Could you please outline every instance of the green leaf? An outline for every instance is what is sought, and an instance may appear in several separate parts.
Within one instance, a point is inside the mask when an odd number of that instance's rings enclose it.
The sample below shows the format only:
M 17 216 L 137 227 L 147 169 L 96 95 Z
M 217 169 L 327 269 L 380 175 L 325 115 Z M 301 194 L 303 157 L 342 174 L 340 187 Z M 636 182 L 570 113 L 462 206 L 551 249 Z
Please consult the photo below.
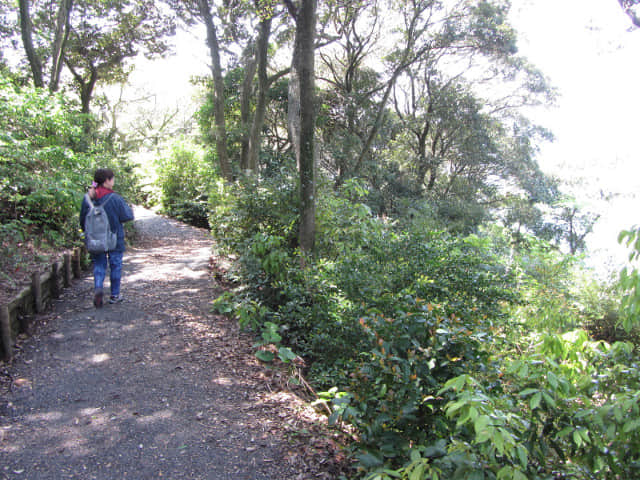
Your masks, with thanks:
M 369 469 L 373 469 L 373 468 L 381 466 L 383 464 L 382 460 L 378 457 L 368 452 L 366 452 L 355 456 L 359 462 L 365 467 Z
M 500 455 L 504 455 L 504 440 L 501 433 L 496 429 L 494 429 L 494 433 L 492 437 L 493 443 L 497 450 Z
M 534 393 L 539 392 L 539 389 L 532 388 L 528 388 L 519 393 L 520 396 L 525 397 Z
M 485 475 L 483 471 L 479 470 L 475 470 L 469 474 L 467 474 L 466 479 L 469 480 L 483 480 L 485 479 Z
M 587 444 L 591 443 L 588 432 L 586 429 L 581 429 L 580 428 L 579 433 L 584 443 Z
M 276 355 L 272 352 L 267 350 L 260 350 L 256 352 L 255 356 L 260 360 L 264 362 L 271 362 L 274 360 L 275 356 Z
M 295 353 L 288 347 L 280 347 L 278 353 L 279 359 L 285 363 L 292 361 L 297 357 Z
M 518 445 L 516 449 L 517 454 L 521 465 L 523 469 L 526 469 L 528 464 L 528 453 L 527 449 L 523 446 L 522 445 Z
M 425 448 L 423 452 L 423 456 L 427 458 L 441 457 L 447 454 L 446 442 L 444 440 L 440 440 L 434 445 L 429 446 Z
M 516 469 L 514 469 L 512 479 L 515 480 L 528 480 L 527 476 L 523 473 L 520 471 Z
M 467 381 L 468 375 L 461 375 L 451 379 L 445 383 L 444 388 L 441 389 L 438 394 L 439 395 L 444 392 L 451 389 L 457 392 L 462 390 L 464 386 Z
M 579 430 L 575 430 L 573 433 L 573 440 L 575 444 L 579 447 L 581 447 L 583 444 L 583 440 L 581 436 L 578 431 Z
M 329 416 L 328 421 L 328 425 L 330 426 L 334 426 L 339 418 L 340 418 L 340 410 L 336 410 Z
M 529 407 L 530 405 L 531 410 L 533 410 L 539 407 L 541 402 L 542 396 L 542 392 L 539 392 L 534 395 L 531 398 L 529 402 Z
M 625 433 L 629 433 L 630 431 L 637 430 L 640 426 L 640 419 L 634 419 L 636 420 L 629 421 L 624 424 L 623 428 L 623 432 Z
M 409 476 L 409 480 L 423 480 L 424 468 L 424 464 L 418 464 L 411 472 Z
M 545 402 L 549 407 L 554 408 L 556 407 L 556 403 L 554 399 L 548 394 L 546 392 L 542 392 L 543 397 L 545 401 Z
M 469 409 L 469 417 L 470 417 L 472 421 L 474 421 L 478 418 L 479 414 L 479 413 L 475 406 L 471 406 Z
M 489 427 L 486 429 L 481 431 L 476 434 L 476 441 L 478 444 L 483 443 L 491 439 L 492 439 L 495 430 L 493 427 Z
M 474 427 L 476 434 L 477 434 L 485 430 L 489 425 L 491 421 L 490 417 L 486 415 L 480 415 L 475 419 L 474 423 Z
M 422 457 L 419 450 L 415 449 L 412 449 L 410 452 L 410 459 L 412 462 L 416 462 L 422 459 Z
M 468 422 L 469 420 L 474 421 L 478 416 L 478 411 L 472 404 L 462 417 L 458 420 L 457 425 L 460 426 Z
M 511 480 L 513 477 L 513 467 L 509 466 L 504 466 L 498 471 L 497 478 L 499 480 Z
M 555 438 L 561 438 L 566 436 L 575 429 L 574 428 L 573 426 L 568 426 L 564 428 L 561 431 L 556 434 Z
M 450 417 L 454 415 L 457 410 L 458 410 L 467 404 L 467 399 L 463 399 L 449 404 L 446 408 L 446 413 L 448 417 Z

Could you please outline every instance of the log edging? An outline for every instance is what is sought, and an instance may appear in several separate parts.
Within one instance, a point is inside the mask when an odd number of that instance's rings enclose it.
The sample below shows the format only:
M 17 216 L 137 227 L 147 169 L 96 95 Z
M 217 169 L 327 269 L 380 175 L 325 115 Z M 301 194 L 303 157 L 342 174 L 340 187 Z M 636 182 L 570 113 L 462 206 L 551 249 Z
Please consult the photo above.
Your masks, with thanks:
M 31 334 L 36 314 L 43 312 L 51 305 L 52 301 L 60 296 L 62 289 L 70 287 L 74 278 L 81 278 L 83 270 L 88 269 L 89 261 L 86 246 L 76 248 L 70 252 L 64 253 L 62 261 L 53 262 L 47 272 L 33 272 L 31 280 L 31 285 L 26 287 L 15 295 L 7 304 L 0 304 L 0 344 L 3 361 L 7 362 L 11 360 L 16 339 L 19 334 Z

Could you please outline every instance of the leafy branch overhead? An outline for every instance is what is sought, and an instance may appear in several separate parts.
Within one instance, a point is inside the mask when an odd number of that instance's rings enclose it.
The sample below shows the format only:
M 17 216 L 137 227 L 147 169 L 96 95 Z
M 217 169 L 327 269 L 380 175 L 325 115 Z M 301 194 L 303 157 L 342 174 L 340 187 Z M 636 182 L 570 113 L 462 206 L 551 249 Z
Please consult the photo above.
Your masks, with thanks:
M 150 0 L 121 0 L 107 4 L 93 1 L 77 0 L 65 0 L 60 2 L 56 9 L 51 9 L 51 2 L 20 0 L 20 23 L 12 28 L 12 34 L 21 36 L 35 86 L 42 87 L 47 83 L 51 91 L 58 91 L 62 79 L 73 85 L 80 98 L 83 112 L 88 114 L 97 83 L 107 84 L 125 81 L 130 72 L 125 62 L 141 53 L 149 57 L 161 56 L 168 52 L 169 46 L 166 39 L 175 33 L 175 21 L 163 14 L 157 3 Z M 70 78 L 63 73 L 63 65 L 68 71 Z M 49 81 L 44 80 L 49 72 Z
M 622 8 L 625 12 L 630 18 L 632 22 L 636 27 L 640 28 L 640 1 L 636 0 L 618 0 Z

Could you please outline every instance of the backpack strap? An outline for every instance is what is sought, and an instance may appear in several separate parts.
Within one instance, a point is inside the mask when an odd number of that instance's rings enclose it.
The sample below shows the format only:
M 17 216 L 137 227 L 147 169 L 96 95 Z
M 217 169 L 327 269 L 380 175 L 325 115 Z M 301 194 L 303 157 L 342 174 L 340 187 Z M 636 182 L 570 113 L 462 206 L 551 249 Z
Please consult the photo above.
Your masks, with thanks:
M 104 207 L 109 201 L 112 198 L 113 194 L 111 193 L 107 194 L 104 198 L 106 198 L 103 203 L 96 204 L 91 198 L 88 193 L 87 194 L 86 192 L 85 197 L 87 201 L 90 206 L 102 206 Z
M 88 193 L 86 193 L 85 196 L 85 198 L 89 206 L 95 206 L 95 205 L 92 200 Z
M 104 207 L 109 201 L 113 196 L 113 193 L 109 193 L 111 194 L 108 194 L 104 197 L 102 198 L 106 198 L 103 203 L 99 204 Z

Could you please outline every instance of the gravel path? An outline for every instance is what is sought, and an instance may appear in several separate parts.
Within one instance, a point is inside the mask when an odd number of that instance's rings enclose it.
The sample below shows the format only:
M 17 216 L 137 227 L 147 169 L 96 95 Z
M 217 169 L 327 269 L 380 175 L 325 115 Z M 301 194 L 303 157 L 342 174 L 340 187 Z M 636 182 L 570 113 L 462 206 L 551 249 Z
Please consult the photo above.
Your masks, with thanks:
M 141 239 L 126 253 L 122 292 L 127 301 L 95 310 L 92 305 L 92 276 L 78 280 L 55 304 L 52 310 L 38 319 L 35 335 L 23 341 L 9 372 L 11 380 L 0 396 L 0 479 L 234 479 L 279 479 L 338 478 L 330 465 L 331 448 L 312 432 L 318 427 L 314 417 L 296 396 L 273 388 L 278 373 L 259 364 L 251 352 L 251 337 L 239 333 L 235 323 L 210 313 L 210 302 L 222 290 L 210 277 L 211 242 L 207 232 L 154 215 L 149 211 L 136 207 L 136 227 Z

